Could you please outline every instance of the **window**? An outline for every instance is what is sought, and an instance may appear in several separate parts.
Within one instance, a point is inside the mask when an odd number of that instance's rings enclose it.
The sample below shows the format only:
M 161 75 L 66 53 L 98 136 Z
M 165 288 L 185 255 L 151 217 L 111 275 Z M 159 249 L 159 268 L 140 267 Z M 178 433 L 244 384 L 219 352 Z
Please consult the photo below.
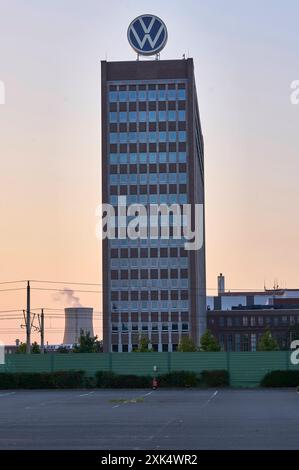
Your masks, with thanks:
M 168 331 L 168 325 L 169 324 L 166 323 L 162 324 L 162 331 Z
M 164 110 L 160 111 L 159 110 L 158 116 L 158 120 L 162 122 L 166 121 L 166 111 L 162 111 Z
M 109 118 L 111 123 L 116 123 L 117 121 L 117 113 L 115 112 L 110 112 L 110 114 Z
M 228 335 L 227 340 L 227 351 L 232 351 L 233 349 L 233 337 L 232 335 Z
M 177 135 L 176 132 L 172 131 L 170 133 L 169 131 L 168 137 L 170 142 L 176 142 Z
M 182 323 L 182 331 L 188 331 L 189 330 L 189 326 L 188 323 Z
M 185 110 L 179 110 L 178 113 L 178 120 L 181 121 L 185 121 L 186 119 L 186 114 Z
M 178 324 L 177 323 L 173 323 L 172 326 L 172 331 L 178 331 Z
M 168 90 L 168 100 L 172 101 L 176 100 L 176 90 L 174 89 L 170 89 L 172 90 Z
M 255 352 L 256 350 L 256 345 L 257 341 L 256 334 L 251 334 L 251 351 Z
M 184 131 L 179 131 L 179 142 L 185 142 L 186 140 L 186 132 Z
M 168 352 L 168 344 L 163 344 L 162 347 L 162 351 L 164 352 Z
M 112 345 L 112 352 L 118 352 L 118 345 L 114 345 L 116 344 Z
M 179 89 L 178 92 L 178 99 L 181 100 L 185 100 L 186 98 L 186 93 L 185 89 Z
M 127 113 L 125 112 L 120 112 L 119 115 L 119 121 L 122 123 L 127 122 Z
M 243 326 L 248 326 L 248 317 L 247 316 L 243 316 L 243 321 L 242 319 Z
M 114 102 L 117 101 L 117 92 L 109 92 L 109 100 L 110 102 Z
M 157 96 L 156 90 L 149 90 L 148 93 L 148 100 L 150 101 L 154 101 L 156 100 Z
M 144 90 L 139 90 L 138 93 L 138 100 L 141 101 L 146 101 L 146 91 Z
M 129 101 L 136 101 L 137 97 L 137 95 L 136 91 L 130 91 L 129 94 Z
M 244 336 L 243 334 L 242 341 L 242 351 L 249 351 L 249 336 L 250 335 L 246 334 Z
M 119 94 L 119 101 L 124 102 L 126 102 L 128 98 L 127 93 L 126 91 L 120 91 Z
M 235 334 L 235 349 L 238 353 L 240 350 L 240 334 Z
M 176 121 L 176 111 L 172 110 L 169 110 L 168 113 L 168 120 L 171 121 Z
M 139 122 L 146 122 L 147 116 L 145 111 L 139 111 Z
M 149 111 L 149 122 L 155 122 L 157 120 L 156 111 Z
M 129 111 L 129 121 L 132 122 L 136 122 L 137 120 L 137 113 L 135 111 L 131 111 L 130 113 Z

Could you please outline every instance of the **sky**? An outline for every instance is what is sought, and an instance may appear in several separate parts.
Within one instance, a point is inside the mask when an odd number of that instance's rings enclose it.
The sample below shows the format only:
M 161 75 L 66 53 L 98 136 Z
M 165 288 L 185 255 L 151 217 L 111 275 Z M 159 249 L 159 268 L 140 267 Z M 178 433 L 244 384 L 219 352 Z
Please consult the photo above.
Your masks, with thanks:
M 226 276 L 226 287 L 232 289 L 254 289 L 272 287 L 275 279 L 282 287 L 299 287 L 299 218 L 297 214 L 299 198 L 299 105 L 290 104 L 291 83 L 299 78 L 299 4 L 297 0 L 253 0 L 249 1 L 221 0 L 106 1 L 102 0 L 0 0 L 0 89 L 5 86 L 5 104 L 0 104 L 0 282 L 30 279 L 60 281 L 60 285 L 32 282 L 32 308 L 62 309 L 71 303 L 63 293 L 38 289 L 73 288 L 82 305 L 95 308 L 95 331 L 100 335 L 101 305 L 100 286 L 78 286 L 66 283 L 81 282 L 101 284 L 101 259 L 100 244 L 95 235 L 95 209 L 100 202 L 101 126 L 100 103 L 100 60 L 135 60 L 135 54 L 127 42 L 126 31 L 131 20 L 142 13 L 153 13 L 162 18 L 168 27 L 168 41 L 160 59 L 181 59 L 183 54 L 194 59 L 200 111 L 205 144 L 207 286 L 210 294 L 215 292 L 217 274 L 222 271 Z M 24 341 L 21 313 L 1 313 L 7 310 L 23 310 L 26 300 L 25 283 L 0 286 L 0 339 L 11 344 L 17 337 Z M 46 312 L 46 340 L 50 343 L 63 341 L 63 310 Z

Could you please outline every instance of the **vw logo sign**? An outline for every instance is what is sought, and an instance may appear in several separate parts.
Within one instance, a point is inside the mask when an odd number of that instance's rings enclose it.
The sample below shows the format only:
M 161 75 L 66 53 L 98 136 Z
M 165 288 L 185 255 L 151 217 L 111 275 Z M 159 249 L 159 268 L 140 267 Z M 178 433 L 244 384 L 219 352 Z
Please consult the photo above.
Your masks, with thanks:
M 129 26 L 127 36 L 128 36 L 128 40 L 131 46 L 138 54 L 145 55 L 153 55 L 159 53 L 164 47 L 167 41 L 167 28 L 163 21 L 155 15 L 145 14 L 134 19 Z

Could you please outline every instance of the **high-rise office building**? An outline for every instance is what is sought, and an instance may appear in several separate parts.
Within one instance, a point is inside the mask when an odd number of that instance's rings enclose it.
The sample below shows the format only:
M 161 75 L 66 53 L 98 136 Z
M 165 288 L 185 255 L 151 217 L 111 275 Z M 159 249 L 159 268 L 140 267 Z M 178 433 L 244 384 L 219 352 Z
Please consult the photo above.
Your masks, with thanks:
M 122 62 L 102 62 L 102 200 L 117 208 L 119 196 L 126 196 L 127 205 L 138 203 L 145 205 L 154 204 L 201 204 L 204 208 L 204 152 L 194 73 L 193 59 L 176 60 L 142 60 Z M 205 242 L 203 234 L 203 246 L 198 250 L 184 250 L 184 239 L 177 239 L 171 235 L 169 239 L 141 239 L 119 238 L 103 240 L 103 326 L 104 352 L 129 352 L 137 346 L 141 336 L 146 336 L 155 351 L 175 351 L 183 335 L 191 336 L 197 345 L 206 327 Z M 204 215 L 201 227 L 204 235 Z

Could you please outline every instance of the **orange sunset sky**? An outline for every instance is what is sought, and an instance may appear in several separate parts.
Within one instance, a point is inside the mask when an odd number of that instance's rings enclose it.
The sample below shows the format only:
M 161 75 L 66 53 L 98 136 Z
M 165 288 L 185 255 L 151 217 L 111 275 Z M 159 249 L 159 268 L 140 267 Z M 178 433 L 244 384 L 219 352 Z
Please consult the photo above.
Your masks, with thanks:
M 67 297 L 53 290 L 37 290 L 37 288 L 73 288 L 82 305 L 95 307 L 95 332 L 100 334 L 101 308 L 100 292 L 77 292 L 81 290 L 101 291 L 101 286 L 76 286 L 65 282 L 84 282 L 100 284 L 100 244 L 95 235 L 95 210 L 100 201 L 100 125 L 100 60 L 136 60 L 126 38 L 126 29 L 133 18 L 148 11 L 148 1 L 63 0 L 44 2 L 36 0 L 0 0 L 0 81 L 5 87 L 5 104 L 0 104 L 0 282 L 29 279 L 61 281 L 61 284 L 32 283 L 32 308 L 62 309 L 68 305 Z M 298 213 L 299 191 L 299 105 L 291 105 L 291 81 L 299 79 L 298 28 L 299 6 L 295 0 L 283 2 L 274 0 L 242 2 L 236 0 L 186 1 L 162 1 L 152 0 L 151 12 L 161 17 L 167 25 L 169 34 L 168 44 L 161 54 L 162 59 L 181 58 L 183 54 L 194 58 L 202 125 L 205 142 L 206 222 L 207 252 L 207 285 L 209 294 L 215 293 L 217 273 L 225 272 L 227 289 L 255 289 L 272 286 L 275 278 L 282 287 L 299 287 L 299 220 Z M 26 283 L 0 284 L 0 339 L 11 344 L 17 338 L 24 340 L 21 312 L 5 312 L 25 308 L 26 290 L 6 290 L 25 287 Z M 64 323 L 62 310 L 49 310 L 46 314 L 46 341 L 61 343 Z

